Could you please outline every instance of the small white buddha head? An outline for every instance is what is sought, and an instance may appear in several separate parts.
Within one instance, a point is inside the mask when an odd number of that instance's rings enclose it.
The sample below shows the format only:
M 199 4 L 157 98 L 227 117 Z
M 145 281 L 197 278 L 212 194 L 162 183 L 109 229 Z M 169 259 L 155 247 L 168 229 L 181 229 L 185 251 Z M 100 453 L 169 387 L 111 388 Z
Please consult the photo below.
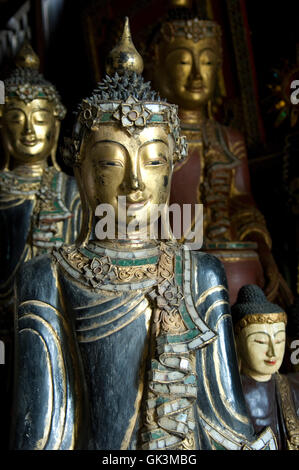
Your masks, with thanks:
M 278 371 L 282 363 L 285 351 L 287 314 L 277 305 L 269 302 L 261 289 L 255 285 L 246 285 L 240 289 L 236 303 L 233 305 L 232 310 L 237 350 L 241 373 L 251 377 L 256 381 L 263 382 L 270 380 L 272 375 Z

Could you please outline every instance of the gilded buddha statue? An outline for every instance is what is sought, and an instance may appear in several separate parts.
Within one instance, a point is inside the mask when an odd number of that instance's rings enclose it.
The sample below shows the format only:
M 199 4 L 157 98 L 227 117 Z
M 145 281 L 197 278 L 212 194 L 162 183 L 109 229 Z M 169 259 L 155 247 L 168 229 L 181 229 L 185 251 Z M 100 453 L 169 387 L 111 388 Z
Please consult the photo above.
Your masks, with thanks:
M 287 450 L 299 450 L 299 373 L 280 374 L 279 371 L 282 364 L 285 352 L 287 315 L 280 306 L 269 302 L 260 288 L 255 285 L 247 285 L 240 289 L 236 303 L 232 306 L 232 311 L 243 390 L 250 415 L 256 431 L 260 432 L 269 425 L 275 434 L 278 449 Z
M 212 105 L 218 73 L 222 60 L 221 29 L 215 22 L 194 17 L 188 7 L 190 0 L 172 0 L 172 4 L 178 7 L 170 10 L 168 19 L 163 22 L 151 40 L 150 52 L 151 58 L 148 75 L 161 96 L 178 105 L 181 127 L 187 139 L 189 152 L 186 161 L 176 164 L 172 181 L 170 203 L 176 203 L 180 205 L 202 203 L 204 208 L 204 242 L 203 249 L 216 255 L 223 263 L 227 274 L 231 305 L 236 300 L 237 292 L 242 285 L 253 283 L 262 286 L 270 300 L 279 295 L 287 305 L 292 303 L 293 297 L 289 289 L 279 272 L 271 252 L 271 238 L 266 227 L 265 219 L 256 206 L 251 193 L 248 165 L 244 140 L 238 130 L 219 124 L 212 116 Z
M 65 117 L 66 111 L 54 86 L 50 83 L 38 72 L 39 60 L 27 39 L 16 56 L 16 68 L 5 82 L 6 99 L 5 104 L 0 106 L 0 126 L 2 142 L 5 155 L 5 167 L 0 173 L 0 196 L 1 250 L 0 303 L 3 314 L 8 314 L 13 307 L 13 283 L 17 271 L 23 262 L 37 255 L 45 253 L 65 242 L 71 242 L 76 238 L 80 222 L 80 199 L 75 179 L 61 171 L 55 159 L 61 120 Z
M 149 215 L 154 206 L 168 203 L 173 165 L 186 156 L 185 140 L 181 135 L 176 106 L 161 100 L 142 76 L 142 59 L 133 46 L 127 19 L 120 43 L 111 53 L 107 62 L 108 75 L 98 84 L 91 97 L 84 99 L 79 106 L 72 138 L 67 143 L 65 158 L 73 165 L 82 200 L 83 218 L 81 234 L 75 244 L 60 247 L 23 265 L 17 280 L 18 322 L 15 417 L 13 447 L 19 449 L 132 449 L 155 450 L 178 449 L 250 449 L 275 448 L 272 431 L 267 429 L 257 438 L 247 415 L 237 363 L 225 276 L 221 263 L 209 254 L 191 251 L 174 240 L 151 239 L 145 236 L 153 219 Z M 102 205 L 114 210 L 115 218 L 115 237 L 105 239 L 98 226 L 103 219 L 94 216 L 101 214 Z M 125 198 L 127 212 L 122 216 L 118 203 L 120 197 Z

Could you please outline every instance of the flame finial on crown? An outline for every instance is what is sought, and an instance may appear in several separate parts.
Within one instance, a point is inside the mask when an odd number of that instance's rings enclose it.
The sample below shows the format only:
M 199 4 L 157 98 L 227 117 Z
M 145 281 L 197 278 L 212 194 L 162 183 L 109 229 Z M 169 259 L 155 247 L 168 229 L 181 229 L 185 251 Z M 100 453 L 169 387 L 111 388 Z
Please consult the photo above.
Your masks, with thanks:
M 19 50 L 17 54 L 15 62 L 18 67 L 33 69 L 34 69 L 38 70 L 40 65 L 40 61 L 37 55 L 34 51 L 28 39 L 25 39 L 24 43 L 23 44 Z
M 108 75 L 112 75 L 116 72 L 122 74 L 126 71 L 137 72 L 135 73 L 141 74 L 143 70 L 143 60 L 141 56 L 136 49 L 133 43 L 131 36 L 129 22 L 128 17 L 126 17 L 123 31 L 122 36 L 119 43 L 114 47 L 108 56 L 106 64 L 106 71 Z

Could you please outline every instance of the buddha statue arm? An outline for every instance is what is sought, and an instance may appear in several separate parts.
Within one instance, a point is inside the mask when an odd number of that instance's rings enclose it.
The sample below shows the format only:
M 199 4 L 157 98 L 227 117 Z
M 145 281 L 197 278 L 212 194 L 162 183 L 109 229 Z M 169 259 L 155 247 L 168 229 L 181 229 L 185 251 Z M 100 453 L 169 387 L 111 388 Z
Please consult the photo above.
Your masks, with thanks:
M 41 185 L 41 195 L 38 199 L 38 217 L 32 232 L 32 242 L 34 249 L 34 255 L 43 254 L 50 251 L 54 247 L 60 246 L 64 243 L 73 243 L 79 234 L 81 221 L 81 202 L 75 178 L 58 171 L 53 168 L 51 168 L 44 173 Z
M 268 428 L 260 437 L 255 434 L 253 427 L 249 418 L 243 393 L 238 367 L 227 288 L 226 278 L 224 269 L 219 260 L 210 255 L 194 252 L 192 256 L 193 273 L 192 286 L 193 296 L 198 313 L 206 325 L 215 335 L 209 343 L 197 350 L 197 366 L 198 404 L 197 409 L 200 422 L 204 430 L 208 435 L 213 448 L 222 449 L 239 450 L 245 447 L 251 449 L 262 449 L 266 443 L 271 448 L 275 448 L 273 435 Z
M 271 252 L 272 246 L 272 240 L 267 228 L 265 218 L 257 208 L 251 192 L 250 179 L 247 156 L 244 140 L 240 133 L 230 128 L 226 130 L 228 146 L 231 152 L 240 159 L 240 165 L 234 169 L 234 177 L 232 182 L 230 206 L 231 216 L 235 233 L 236 239 L 247 241 L 257 242 L 259 258 L 263 268 L 265 280 L 265 291 L 269 300 L 274 300 L 280 290 L 284 305 L 292 302 L 293 295 L 280 274 L 276 263 Z
M 250 182 L 250 178 L 247 155 L 244 139 L 242 135 L 237 130 L 230 128 L 226 128 L 226 138 L 230 152 L 238 159 L 240 163 L 233 171 L 233 178 L 231 184 L 230 211 L 233 223 L 233 229 L 238 240 L 252 240 L 252 236 L 256 237 L 256 233 L 271 250 L 272 244 L 271 237 L 267 229 L 265 218 L 258 209 L 252 195 Z
M 84 437 L 82 429 L 86 429 L 82 414 L 84 391 L 84 383 L 80 361 L 75 338 L 71 322 L 61 305 L 58 291 L 56 270 L 49 256 L 45 255 L 34 259 L 25 264 L 20 271 L 16 283 L 17 296 L 18 300 L 16 352 L 16 378 L 15 387 L 14 422 L 12 428 L 12 445 L 14 449 L 29 450 L 41 449 L 46 450 L 59 449 L 63 450 L 80 448 Z

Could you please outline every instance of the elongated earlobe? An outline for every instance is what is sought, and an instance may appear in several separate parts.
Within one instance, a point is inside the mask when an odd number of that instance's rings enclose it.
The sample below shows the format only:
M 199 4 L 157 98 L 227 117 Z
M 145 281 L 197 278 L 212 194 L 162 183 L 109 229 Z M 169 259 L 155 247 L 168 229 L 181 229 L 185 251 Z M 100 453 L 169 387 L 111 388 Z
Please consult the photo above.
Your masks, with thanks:
M 75 243 L 79 245 L 84 245 L 88 243 L 92 230 L 93 215 L 86 196 L 86 192 L 83 187 L 82 183 L 80 167 L 76 166 L 74 168 L 74 173 L 79 191 L 81 200 L 82 208 L 82 220 L 80 233 Z
M 55 126 L 55 142 L 51 152 L 51 159 L 52 163 L 56 170 L 61 171 L 61 167 L 58 165 L 56 157 L 58 142 L 60 131 L 61 124 L 59 120 L 56 117 Z
M 0 139 L 2 150 L 0 154 L 0 170 L 7 170 L 9 169 L 10 159 L 9 146 L 4 135 L 3 134 L 3 118 L 2 120 L 3 114 L 3 109 L 1 105 L 0 107 L 0 134 L 1 138 Z

